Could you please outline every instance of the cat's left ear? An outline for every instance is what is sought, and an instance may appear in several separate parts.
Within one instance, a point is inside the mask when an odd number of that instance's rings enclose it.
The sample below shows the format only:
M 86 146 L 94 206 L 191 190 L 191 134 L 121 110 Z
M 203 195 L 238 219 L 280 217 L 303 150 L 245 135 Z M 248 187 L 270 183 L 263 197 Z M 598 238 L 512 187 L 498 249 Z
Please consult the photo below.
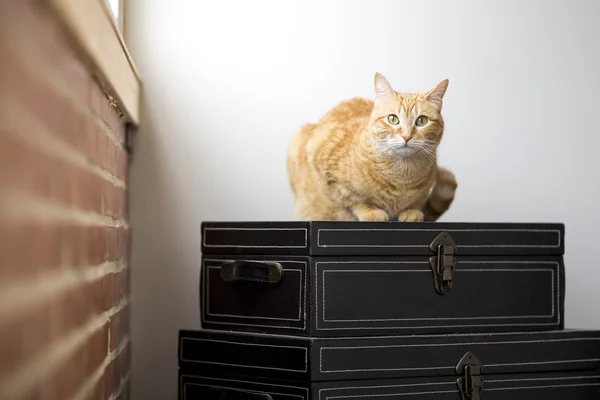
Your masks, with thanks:
M 449 79 L 445 79 L 438 84 L 435 88 L 425 94 L 426 99 L 433 103 L 437 108 L 441 110 L 443 101 L 443 97 L 447 89 L 449 83 Z
M 374 78 L 375 100 L 375 107 L 377 108 L 384 102 L 394 97 L 395 93 L 390 84 L 388 80 L 381 74 L 377 72 Z

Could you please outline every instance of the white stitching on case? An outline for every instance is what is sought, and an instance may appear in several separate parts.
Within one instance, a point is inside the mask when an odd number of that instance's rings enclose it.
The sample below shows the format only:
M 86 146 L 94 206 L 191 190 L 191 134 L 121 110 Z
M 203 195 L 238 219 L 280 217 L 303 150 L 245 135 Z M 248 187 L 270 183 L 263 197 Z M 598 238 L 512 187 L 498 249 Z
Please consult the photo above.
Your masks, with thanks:
M 304 331 L 307 327 L 296 327 L 284 326 L 272 325 L 256 324 L 252 324 L 237 322 L 218 322 L 206 320 L 206 317 L 200 322 L 208 322 L 215 325 L 222 325 L 241 326 L 260 327 L 277 329 L 286 330 L 297 330 Z
M 561 388 L 578 387 L 595 387 L 600 386 L 600 382 L 589 382 L 591 383 L 574 384 L 558 385 L 536 386 L 517 387 L 503 388 L 489 388 L 483 389 L 486 391 L 515 390 L 520 390 L 543 389 Z
M 295 349 L 299 349 L 303 350 L 305 355 L 304 360 L 304 369 L 291 369 L 272 367 L 258 366 L 254 364 L 252 365 L 235 364 L 207 361 L 203 361 L 183 358 L 183 351 L 180 352 L 180 357 L 181 361 L 189 362 L 210 364 L 230 366 L 237 367 L 262 369 L 283 371 L 296 372 L 307 372 L 308 368 L 308 348 L 298 346 L 278 345 L 272 344 L 250 343 L 237 342 L 215 339 L 197 338 L 181 337 L 180 343 L 182 349 L 185 341 L 211 342 L 216 343 L 226 343 L 236 345 L 244 346 L 269 347 Z
M 338 346 L 332 347 L 326 346 L 319 348 L 319 372 L 324 373 L 368 372 L 408 370 L 426 370 L 454 368 L 456 366 L 411 368 L 395 368 L 385 369 L 381 368 L 365 369 L 337 370 L 323 370 L 323 350 L 343 350 L 366 349 L 407 348 L 432 347 L 448 346 L 452 347 L 461 346 L 486 345 L 525 344 L 560 342 L 595 341 L 600 341 L 600 337 L 587 337 L 585 338 L 562 338 L 538 340 L 523 340 L 496 342 L 448 343 L 413 344 L 397 345 L 350 346 Z M 296 348 L 305 350 L 305 371 L 295 370 L 289 371 L 302 372 L 306 372 L 308 361 L 308 350 L 304 347 L 273 344 L 251 344 L 221 340 L 181 337 L 180 359 L 184 361 L 194 361 L 183 359 L 183 340 L 212 341 L 230 343 L 238 345 L 255 345 L 279 348 Z M 551 360 L 519 363 L 484 364 L 484 367 L 513 366 L 538 365 L 558 363 L 570 363 L 599 362 L 599 358 L 587 359 Z M 537 380 L 552 379 L 556 380 L 562 378 L 534 378 Z M 471 335 L 438 335 L 441 336 L 473 336 Z M 286 371 L 288 369 L 274 368 L 268 369 L 282 370 Z M 377 337 L 370 340 L 378 340 L 382 337 Z M 437 335 L 431 335 L 429 337 L 439 336 Z M 568 377 L 562 379 L 574 379 Z M 396 338 L 405 338 L 401 336 Z
M 301 299 L 302 295 L 303 277 L 304 274 L 302 269 L 295 269 L 283 268 L 283 271 L 290 272 L 297 272 L 300 274 L 299 285 L 299 295 L 300 293 L 299 304 L 298 317 L 294 319 L 290 318 L 285 318 L 271 317 L 251 315 L 252 316 L 242 315 L 226 314 L 210 313 L 210 305 L 207 299 L 210 297 L 209 290 L 210 285 L 207 279 L 207 285 L 206 314 L 209 316 L 218 317 L 239 318 L 256 319 L 260 319 L 282 321 L 291 321 L 298 322 L 302 320 L 302 303 Z M 209 271 L 212 269 L 220 269 L 220 267 L 212 266 L 207 266 L 207 270 Z
M 228 325 L 238 325 L 256 327 L 265 327 L 279 329 L 286 329 L 305 330 L 307 322 L 306 319 L 307 295 L 306 290 L 307 285 L 308 265 L 306 261 L 288 260 L 275 260 L 253 259 L 244 258 L 245 260 L 254 261 L 262 261 L 286 263 L 299 263 L 305 266 L 304 270 L 300 269 L 290 269 L 284 268 L 284 270 L 296 271 L 300 271 L 301 275 L 300 288 L 300 295 L 303 299 L 299 299 L 299 315 L 304 315 L 303 327 L 295 327 L 272 325 L 240 323 L 236 322 L 226 322 L 210 320 L 207 316 L 222 316 L 208 313 L 208 295 L 209 291 L 207 278 L 203 280 L 205 298 L 202 304 L 201 323 L 208 322 L 213 324 Z M 247 316 L 227 315 L 223 314 L 222 317 L 252 318 L 270 320 L 294 321 L 296 322 L 301 320 L 279 319 L 272 317 L 268 318 Z M 210 266 L 206 267 L 206 262 L 219 262 L 234 261 L 229 259 L 202 259 L 202 269 L 201 274 L 205 274 L 205 272 Z M 302 292 L 302 280 L 304 280 L 304 292 Z M 304 313 L 301 312 L 304 308 Z M 206 273 L 205 277 L 209 274 Z
M 342 387 L 319 389 L 318 394 L 319 400 L 322 399 L 321 394 L 326 391 L 356 389 L 384 389 L 404 387 L 409 387 L 443 385 L 455 385 L 457 382 L 430 382 L 426 383 L 397 385 L 366 386 L 362 387 L 358 386 L 354 387 Z M 444 393 L 457 393 L 456 389 L 449 391 L 434 391 L 420 392 L 404 393 L 382 394 L 369 394 L 342 396 L 326 396 L 324 400 L 342 398 L 369 397 L 382 397 L 401 396 Z M 566 387 L 600 386 L 600 382 L 591 382 L 589 383 L 541 386 L 516 387 L 496 388 L 484 388 L 484 391 L 538 389 L 542 389 Z M 595 379 L 600 378 L 600 376 L 582 376 L 570 377 L 566 377 L 531 379 L 501 380 L 486 380 L 486 382 L 492 383 L 496 383 L 505 381 L 522 382 L 541 380 L 564 380 L 587 379 Z
M 324 373 L 370 372 L 392 371 L 433 370 L 438 369 L 455 368 L 455 366 L 443 366 L 415 368 L 392 368 L 388 369 L 384 368 L 362 369 L 336 370 L 323 370 L 323 350 L 344 350 L 367 349 L 413 348 L 434 347 L 448 347 L 471 346 L 486 345 L 491 346 L 496 345 L 519 344 L 528 344 L 561 342 L 584 341 L 599 341 L 600 337 L 597 338 L 565 338 L 541 340 L 532 340 L 502 341 L 497 342 L 447 343 L 415 344 L 387 345 L 357 346 L 324 346 L 319 349 L 319 372 Z M 576 360 L 564 360 L 516 363 L 494 364 L 484 364 L 484 367 L 513 366 L 517 366 L 549 364 L 564 362 L 591 362 L 600 361 L 600 359 L 578 359 Z
M 447 390 L 445 391 L 433 391 L 421 392 L 401 393 L 379 394 L 360 395 L 342 396 L 329 396 L 325 397 L 325 400 L 334 399 L 359 398 L 370 397 L 380 397 L 403 396 L 425 395 L 438 394 L 457 393 L 457 390 Z M 539 386 L 517 387 L 495 388 L 484 388 L 483 391 L 496 391 L 519 390 L 549 389 L 556 388 L 588 387 L 595 387 L 600 386 L 600 383 L 591 382 L 589 383 L 575 384 L 557 385 Z
M 554 308 L 554 290 L 552 292 L 551 306 L 552 312 L 550 315 L 534 315 L 512 316 L 487 316 L 471 317 L 425 318 L 405 318 L 383 319 L 361 319 L 341 320 L 325 319 L 325 293 L 323 293 L 323 303 L 322 307 L 323 313 L 323 322 L 364 322 L 373 321 L 379 322 L 402 321 L 424 321 L 447 320 L 462 320 L 495 319 L 505 319 L 509 318 L 513 319 L 528 318 L 553 318 L 555 313 Z M 551 273 L 552 288 L 554 288 L 554 271 L 547 269 L 465 269 L 460 272 L 547 272 Z M 325 272 L 334 273 L 354 272 L 363 273 L 388 273 L 411 272 L 432 272 L 424 270 L 323 270 L 323 287 L 325 287 Z
M 265 383 L 261 382 L 257 382 L 242 380 L 228 379 L 212 377 L 200 376 L 191 375 L 185 374 L 186 375 L 181 375 L 180 380 L 183 384 L 183 378 L 200 378 L 206 380 L 212 380 L 228 382 L 244 383 L 248 384 L 257 385 L 268 386 L 281 387 L 304 390 L 306 394 L 305 399 L 308 399 L 309 390 L 307 388 L 278 384 Z
M 399 388 L 412 387 L 427 386 L 456 385 L 456 382 L 427 382 L 423 383 L 406 384 L 388 385 L 384 385 L 349 387 L 341 387 L 318 389 L 318 396 L 319 400 L 321 400 L 321 395 L 323 392 L 335 390 L 362 389 L 370 389 L 393 388 Z M 458 390 L 453 390 L 449 391 L 435 391 L 419 392 L 423 394 L 442 393 L 456 393 Z M 338 397 L 333 397 L 327 396 L 325 400 Z M 398 395 L 399 394 L 391 394 L 386 396 Z M 416 393 L 408 393 L 411 394 L 419 394 L 418 392 Z M 370 395 L 364 395 L 368 397 Z M 385 396 L 387 395 L 379 395 L 381 396 Z
M 526 336 L 538 336 L 572 334 L 577 332 L 569 330 L 550 330 L 546 331 L 521 331 L 495 332 L 455 333 L 421 334 L 417 335 L 421 338 L 463 337 L 473 337 L 475 336 L 484 337 L 488 336 L 493 337 L 497 337 L 513 335 Z M 280 334 L 239 331 L 235 333 L 242 336 L 247 335 L 263 337 L 289 338 L 296 339 L 306 339 L 306 336 L 296 336 L 289 334 Z M 338 337 L 318 337 L 318 341 L 331 341 L 364 340 L 370 338 L 363 336 L 340 336 Z M 376 339 L 402 339 L 407 337 L 406 333 L 396 335 L 377 335 Z M 592 337 L 567 338 L 571 340 L 599 340 L 600 338 Z M 217 330 L 205 329 L 206 332 L 220 333 L 223 331 Z
M 553 377 L 531 378 L 509 379 L 491 379 L 493 380 L 486 379 L 486 381 L 494 383 L 502 383 L 511 382 L 511 383 L 527 381 L 528 382 L 534 382 L 553 381 L 581 379 L 595 379 L 600 378 L 600 375 L 593 375 L 591 376 L 579 376 L 571 377 L 573 376 Z
M 540 361 L 536 361 L 521 363 L 510 363 L 488 364 L 483 365 L 486 367 L 499 367 L 519 365 L 519 366 L 534 365 L 541 365 L 556 364 L 565 362 L 572 363 L 597 362 L 599 362 L 600 358 L 594 358 L 590 359 L 586 359 L 564 360 L 558 360 Z
M 444 394 L 451 393 L 456 394 L 458 390 L 446 390 L 444 391 L 430 391 L 420 392 L 402 393 L 380 394 L 357 395 L 343 396 L 328 396 L 325 398 L 326 400 L 331 399 L 354 398 L 377 397 L 381 397 L 404 396 L 422 395 L 439 394 Z
M 557 233 L 558 239 L 558 245 L 463 245 L 457 244 L 457 248 L 559 248 L 561 245 L 561 231 L 556 229 L 438 229 L 416 229 L 371 229 L 367 228 L 353 229 L 336 229 L 322 228 L 317 230 L 317 247 L 325 248 L 332 247 L 341 247 L 390 248 L 426 248 L 430 246 L 426 244 L 420 245 L 358 245 L 354 244 L 350 245 L 329 245 L 320 243 L 320 235 L 321 231 L 339 232 L 357 232 L 362 231 L 369 232 L 373 231 L 398 232 L 484 232 L 516 232 L 549 233 Z
M 233 228 L 221 227 L 223 228 L 215 227 L 204 227 L 203 242 L 204 247 L 223 248 L 279 248 L 283 249 L 288 248 L 308 248 L 308 228 Z M 210 245 L 206 243 L 207 231 L 304 231 L 304 242 L 305 242 L 303 246 L 297 245 L 280 246 L 276 245 L 232 245 L 228 244 L 226 245 Z
M 219 385 L 203 384 L 184 382 L 184 396 L 183 400 L 186 400 L 187 396 L 185 391 L 187 386 L 196 386 L 214 388 L 224 389 L 237 390 L 245 390 L 247 389 L 242 389 L 234 387 L 218 386 Z M 296 397 L 304 400 L 304 396 L 292 394 L 280 393 L 273 392 L 267 391 L 259 391 L 247 390 L 251 393 L 264 394 L 275 395 L 289 397 Z
M 328 270 L 323 270 L 321 287 L 322 293 L 322 303 L 320 311 L 318 306 L 319 298 L 319 284 L 315 284 L 315 318 L 317 330 L 354 330 L 377 329 L 404 329 L 437 328 L 472 327 L 507 326 L 544 326 L 559 325 L 561 320 L 560 307 L 554 307 L 560 294 L 560 264 L 555 261 L 519 261 L 500 260 L 496 261 L 461 261 L 460 264 L 551 264 L 556 265 L 556 269 L 539 269 L 539 271 L 552 271 L 553 289 L 554 287 L 554 275 L 557 274 L 557 289 L 552 291 L 552 318 L 558 309 L 556 322 L 544 323 L 534 323 L 488 324 L 452 325 L 414 326 L 400 327 L 396 326 L 384 327 L 379 326 L 357 327 L 335 327 L 329 328 L 319 327 L 320 313 L 324 318 L 325 312 L 325 272 Z M 315 262 L 314 275 L 315 282 L 318 282 L 317 277 L 318 264 L 424 264 L 428 265 L 428 262 L 418 261 L 321 261 Z M 505 271 L 502 269 L 475 269 L 469 270 L 465 269 L 460 271 L 481 271 L 492 272 Z M 391 272 L 428 272 L 424 269 L 422 270 L 391 270 Z M 358 271 L 365 272 L 375 272 L 383 270 L 347 270 L 354 272 Z M 400 321 L 426 320 L 425 319 L 396 319 Z M 467 319 L 494 319 L 487 317 L 473 317 Z M 365 322 L 362 320 L 345 320 L 341 322 Z M 458 320 L 458 318 L 438 318 L 438 320 Z M 507 269 L 509 272 L 513 270 L 522 271 L 522 269 Z M 331 320 L 324 320 L 321 322 L 335 322 Z M 386 320 L 387 322 L 396 320 Z M 505 318 L 514 318 L 512 317 L 502 317 Z

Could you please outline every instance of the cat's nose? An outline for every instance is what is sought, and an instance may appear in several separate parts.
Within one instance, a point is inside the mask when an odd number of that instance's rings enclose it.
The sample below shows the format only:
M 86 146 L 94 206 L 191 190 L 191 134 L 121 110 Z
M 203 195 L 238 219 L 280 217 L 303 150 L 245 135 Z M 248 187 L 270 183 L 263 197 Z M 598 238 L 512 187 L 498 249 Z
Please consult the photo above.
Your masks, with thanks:
M 405 136 L 403 135 L 402 137 L 405 141 L 407 143 L 413 138 L 410 136 Z

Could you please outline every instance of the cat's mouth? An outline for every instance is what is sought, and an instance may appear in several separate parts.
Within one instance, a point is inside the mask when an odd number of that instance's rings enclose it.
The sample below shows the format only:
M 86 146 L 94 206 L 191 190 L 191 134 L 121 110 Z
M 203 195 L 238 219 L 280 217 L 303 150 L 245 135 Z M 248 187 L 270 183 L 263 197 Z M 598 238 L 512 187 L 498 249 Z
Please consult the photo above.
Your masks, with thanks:
M 417 153 L 418 149 L 414 148 L 409 145 L 406 145 L 402 146 L 396 146 L 393 148 L 393 152 L 397 155 L 406 157 L 407 156 L 411 156 Z
M 374 141 L 375 148 L 381 152 L 389 156 L 396 157 L 408 157 L 413 155 L 418 152 L 418 148 L 411 146 L 409 142 L 408 144 L 403 141 L 392 140 L 384 140 Z

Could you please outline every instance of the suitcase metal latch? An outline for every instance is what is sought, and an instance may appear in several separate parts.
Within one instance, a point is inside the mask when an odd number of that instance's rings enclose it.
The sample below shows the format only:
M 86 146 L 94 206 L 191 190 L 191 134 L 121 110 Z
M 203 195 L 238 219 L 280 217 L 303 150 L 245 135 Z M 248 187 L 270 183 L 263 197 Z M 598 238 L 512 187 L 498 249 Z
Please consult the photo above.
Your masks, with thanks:
M 483 389 L 484 379 L 481 375 L 483 368 L 481 361 L 471 352 L 467 352 L 456 366 L 456 373 L 463 376 L 457 379 L 457 383 L 461 396 L 462 400 L 481 400 L 481 393 Z
M 433 271 L 435 288 L 438 293 L 444 295 L 448 293 L 452 288 L 453 275 L 456 264 L 456 260 L 454 256 L 456 252 L 456 244 L 447 232 L 442 232 L 434 239 L 430 245 L 430 249 L 437 254 L 431 257 L 429 261 Z

